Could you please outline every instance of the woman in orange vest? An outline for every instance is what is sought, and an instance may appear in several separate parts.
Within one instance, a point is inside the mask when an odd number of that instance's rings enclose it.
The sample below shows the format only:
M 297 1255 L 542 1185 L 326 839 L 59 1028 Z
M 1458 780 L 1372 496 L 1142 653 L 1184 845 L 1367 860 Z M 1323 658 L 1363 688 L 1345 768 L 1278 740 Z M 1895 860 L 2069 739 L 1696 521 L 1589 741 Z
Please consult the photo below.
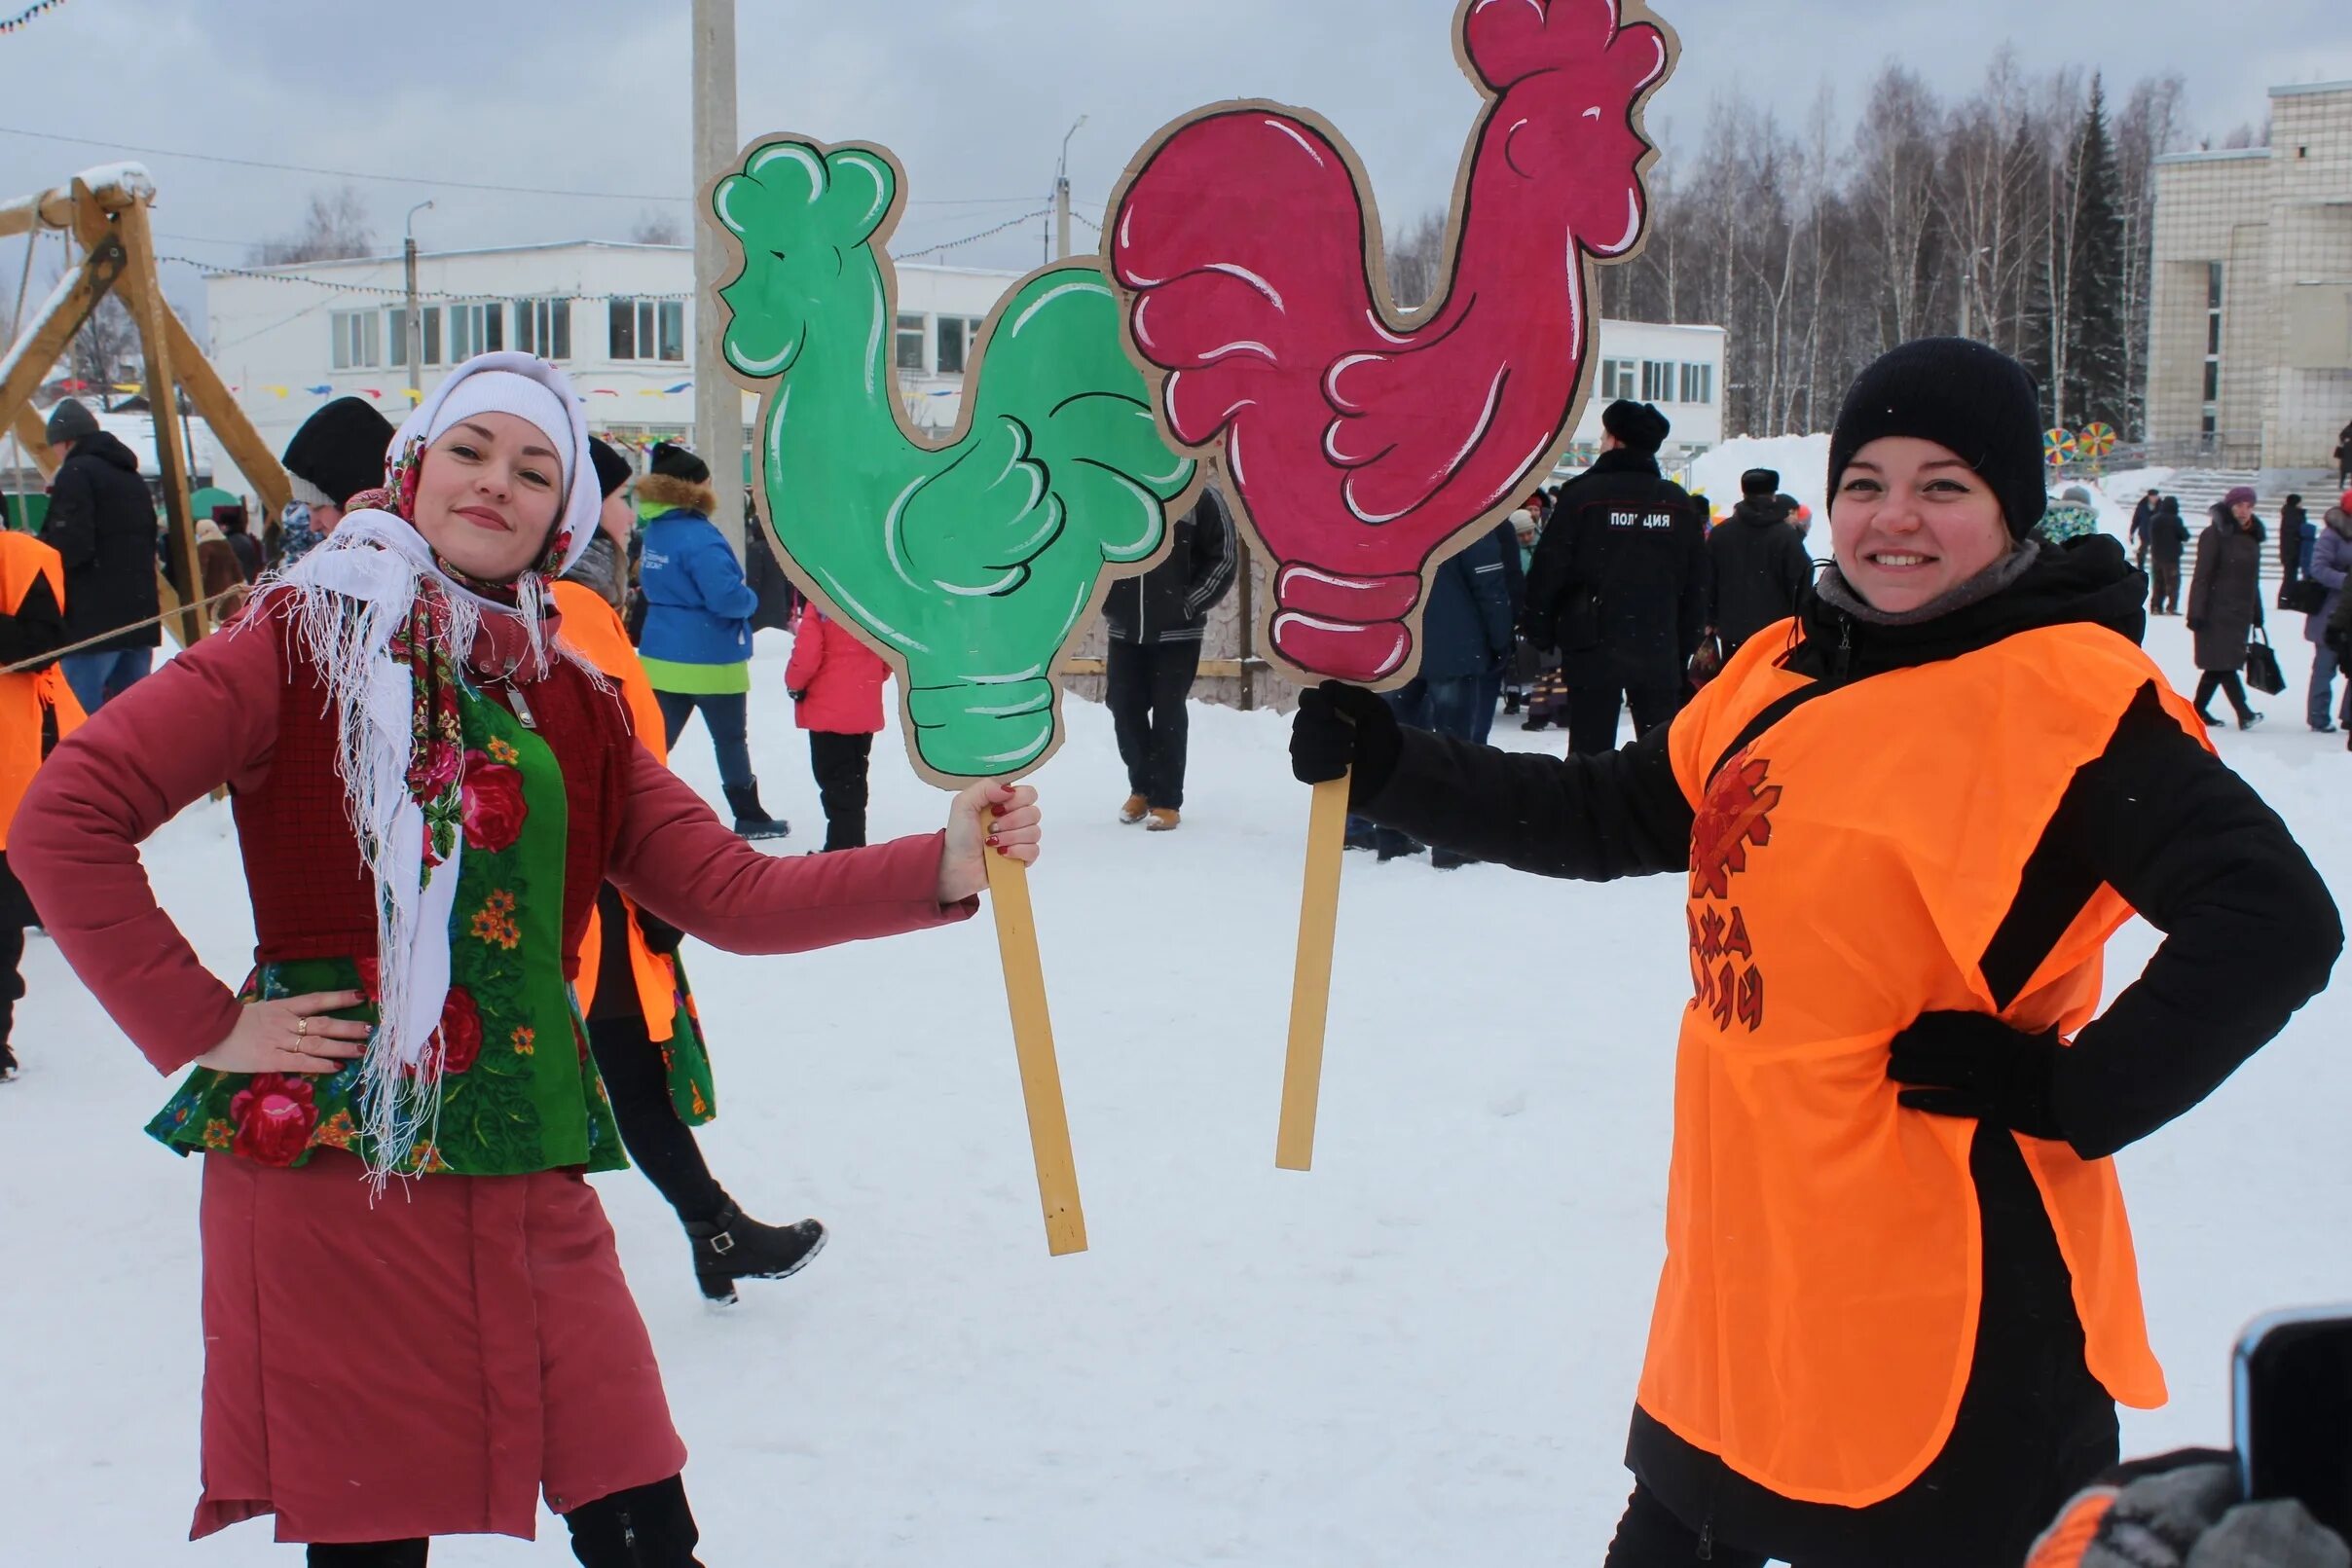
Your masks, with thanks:
M 65 645 L 62 560 L 56 551 L 30 533 L 0 530 L 0 1084 L 17 1078 L 19 1065 L 12 1043 L 15 1005 L 25 994 L 20 970 L 26 929 L 39 922 L 31 902 L 7 860 L 8 830 L 32 777 L 56 741 L 82 722 L 83 712 L 54 661 L 23 669 Z
M 2140 648 L 2146 582 L 2105 534 L 2054 549 L 2027 536 L 2044 509 L 2036 386 L 2019 364 L 1971 341 L 1930 340 L 1898 347 L 1866 370 L 1849 393 L 1832 439 L 1827 487 L 1833 564 L 1793 618 L 1755 634 L 1677 717 L 1617 753 L 1566 758 L 1504 753 L 1395 725 L 1379 698 L 1333 682 L 1305 695 L 1293 732 L 1294 772 L 1310 783 L 1351 772 L 1350 809 L 1437 846 L 1543 874 L 1594 880 L 1672 872 L 1685 876 L 1692 998 L 1681 1018 L 1664 1268 L 1627 1453 L 1637 1485 L 1607 1560 L 1612 1568 L 1698 1562 L 1816 1568 L 2016 1564 L 2070 1493 L 2116 1458 L 2116 1405 L 2163 1403 L 2112 1154 L 2197 1104 L 2326 984 L 2342 933 L 2326 888 L 2277 817 L 2213 754 L 2197 717 Z M 2104 943 L 2136 911 L 2167 935 L 2143 974 L 2099 1014 Z
M 601 888 L 579 952 L 575 989 L 588 1023 L 589 1041 L 627 1152 L 672 1206 L 689 1237 L 697 1282 L 706 1299 L 718 1306 L 737 1302 L 736 1280 L 789 1277 L 815 1257 L 827 1235 L 814 1218 L 776 1227 L 747 1217 L 713 1177 L 691 1130 L 716 1116 L 716 1092 L 698 1016 L 677 951 L 682 934 L 606 884 Z M 591 456 L 605 498 L 597 539 L 553 590 L 564 640 L 620 687 L 635 734 L 659 762 L 668 763 L 660 709 L 620 616 L 627 546 L 635 516 L 622 489 L 633 472 L 628 460 L 604 441 L 591 437 Z

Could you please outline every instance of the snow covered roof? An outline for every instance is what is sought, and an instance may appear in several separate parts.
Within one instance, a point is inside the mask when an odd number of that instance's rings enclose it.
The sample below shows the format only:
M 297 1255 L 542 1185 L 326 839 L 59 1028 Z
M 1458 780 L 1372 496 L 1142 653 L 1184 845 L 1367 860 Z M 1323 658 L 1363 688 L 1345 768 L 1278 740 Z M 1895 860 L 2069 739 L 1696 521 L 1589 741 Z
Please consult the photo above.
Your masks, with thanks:
M 143 477 L 161 478 L 152 416 L 145 412 L 113 412 L 99 409 L 83 400 L 98 422 L 100 429 L 113 435 L 134 454 Z M 192 470 L 196 475 L 210 475 L 218 466 L 216 448 L 205 420 L 191 416 L 186 422 L 184 441 L 193 448 L 188 456 Z M 40 410 L 36 416 L 45 425 L 50 410 Z

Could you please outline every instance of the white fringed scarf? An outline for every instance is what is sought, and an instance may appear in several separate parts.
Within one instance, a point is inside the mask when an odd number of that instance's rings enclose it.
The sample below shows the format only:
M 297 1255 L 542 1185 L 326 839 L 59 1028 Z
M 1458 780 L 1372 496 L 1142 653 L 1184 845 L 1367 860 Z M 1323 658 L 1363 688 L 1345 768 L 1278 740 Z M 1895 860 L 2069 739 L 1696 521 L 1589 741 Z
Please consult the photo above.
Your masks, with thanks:
M 582 404 L 562 372 L 527 354 L 484 354 L 459 367 L 402 423 L 387 454 L 388 506 L 354 509 L 308 554 L 262 581 L 248 627 L 265 621 L 281 600 L 300 647 L 328 688 L 338 726 L 338 767 L 354 834 L 377 888 L 378 1023 L 362 1058 L 360 1102 L 373 1180 L 379 1185 L 422 1142 L 435 1137 L 441 1097 L 441 1056 L 435 1041 L 451 981 L 450 928 L 464 844 L 459 799 L 464 750 L 429 741 L 425 756 L 416 756 L 420 722 L 430 733 L 431 702 L 419 694 L 437 650 L 460 680 L 485 615 L 521 621 L 533 660 L 542 668 L 552 653 L 544 629 L 546 583 L 575 564 L 594 537 L 602 497 L 591 461 Z M 542 384 L 569 415 L 570 429 L 545 433 L 568 450 L 564 499 L 544 556 L 516 581 L 513 604 L 478 594 L 448 574 L 411 523 L 417 475 L 453 388 L 485 370 L 511 372 Z M 430 638 L 433 649 L 408 649 L 403 633 Z

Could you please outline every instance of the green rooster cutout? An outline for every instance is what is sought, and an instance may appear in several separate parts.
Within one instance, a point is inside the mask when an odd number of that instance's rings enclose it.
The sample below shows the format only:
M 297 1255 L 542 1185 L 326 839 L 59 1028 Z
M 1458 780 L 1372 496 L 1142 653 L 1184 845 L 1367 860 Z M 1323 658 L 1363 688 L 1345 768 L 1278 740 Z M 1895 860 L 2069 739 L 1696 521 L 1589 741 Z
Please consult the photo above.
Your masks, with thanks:
M 944 787 L 1034 770 L 1060 742 L 1058 661 L 1115 577 L 1149 569 L 1165 551 L 1168 514 L 1194 490 L 1197 467 L 1161 441 L 1145 383 L 1121 348 L 1119 303 L 1098 262 L 1070 259 L 1023 277 L 989 318 L 967 368 L 962 419 L 944 443 L 920 437 L 904 415 L 892 361 L 898 282 L 885 247 L 901 214 L 905 184 L 899 162 L 881 147 L 770 135 L 708 187 L 705 212 L 743 259 L 720 290 L 723 354 L 736 379 L 760 396 L 756 465 L 766 520 L 794 580 L 886 659 L 900 675 L 902 718 L 917 771 Z

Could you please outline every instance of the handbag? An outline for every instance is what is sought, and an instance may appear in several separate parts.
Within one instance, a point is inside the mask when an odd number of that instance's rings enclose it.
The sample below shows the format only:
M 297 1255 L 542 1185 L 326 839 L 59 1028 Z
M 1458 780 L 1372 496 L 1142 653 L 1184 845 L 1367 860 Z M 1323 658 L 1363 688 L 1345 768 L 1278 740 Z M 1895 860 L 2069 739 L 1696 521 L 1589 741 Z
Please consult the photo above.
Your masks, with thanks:
M 2279 610 L 2309 615 L 2318 611 L 2325 603 L 2328 590 L 2314 578 L 2299 577 L 2294 581 L 2282 582 L 2275 602 Z
M 2265 630 L 2259 626 L 2253 632 L 2254 640 L 2249 643 L 2244 673 L 2246 684 L 2262 694 L 2275 696 L 2285 692 L 2287 682 L 2277 657 L 2267 638 Z

